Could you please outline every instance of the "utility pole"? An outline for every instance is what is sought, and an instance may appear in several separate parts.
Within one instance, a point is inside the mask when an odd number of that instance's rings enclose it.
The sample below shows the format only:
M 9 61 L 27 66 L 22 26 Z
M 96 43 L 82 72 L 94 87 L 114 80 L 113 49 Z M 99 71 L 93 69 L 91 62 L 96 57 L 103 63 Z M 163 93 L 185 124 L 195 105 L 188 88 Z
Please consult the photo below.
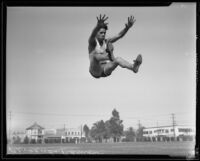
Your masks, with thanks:
M 175 114 L 174 113 L 170 114 L 172 115 L 172 123 L 174 136 L 174 141 L 176 137 L 175 130 L 175 124 L 176 126 L 175 118 Z
M 140 132 L 140 126 L 141 128 L 140 120 L 138 120 L 138 129 L 136 138 L 139 139 L 140 139 L 140 134 L 139 136 Z
M 157 123 L 157 138 L 159 134 L 158 127 L 158 121 Z
M 140 125 L 140 120 L 138 120 L 138 129 L 140 129 L 141 123 Z
M 81 139 L 82 137 L 82 123 L 81 125 Z
M 65 123 L 64 126 L 64 137 L 65 139 L 64 140 L 62 139 L 61 138 L 61 143 L 65 142 L 64 141 L 66 138 L 66 134 L 65 127 Z
M 82 129 L 83 131 L 82 127 L 83 128 L 81 123 L 81 137 L 80 142 L 82 142 L 82 132 L 83 134 Z

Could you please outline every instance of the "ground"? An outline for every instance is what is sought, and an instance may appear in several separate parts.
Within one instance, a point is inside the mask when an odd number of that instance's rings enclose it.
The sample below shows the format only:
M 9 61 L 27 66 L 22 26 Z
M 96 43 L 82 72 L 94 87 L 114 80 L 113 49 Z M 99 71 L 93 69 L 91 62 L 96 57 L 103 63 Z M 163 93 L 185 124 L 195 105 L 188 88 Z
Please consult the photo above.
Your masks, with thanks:
M 160 155 L 181 156 L 194 156 L 194 153 L 195 143 L 190 141 L 187 141 L 183 142 L 134 142 L 124 143 L 126 142 L 120 143 L 92 143 L 70 144 L 28 144 L 8 145 L 7 148 L 7 153 L 10 154 L 115 154 L 142 155 Z

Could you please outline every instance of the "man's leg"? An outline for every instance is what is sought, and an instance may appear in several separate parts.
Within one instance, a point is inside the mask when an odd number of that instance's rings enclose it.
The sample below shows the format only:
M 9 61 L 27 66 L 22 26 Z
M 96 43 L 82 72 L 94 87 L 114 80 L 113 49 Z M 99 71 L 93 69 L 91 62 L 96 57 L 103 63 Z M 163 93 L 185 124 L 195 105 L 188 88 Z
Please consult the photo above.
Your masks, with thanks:
M 135 73 L 137 73 L 140 65 L 141 65 L 142 61 L 142 56 L 140 55 L 138 55 L 136 59 L 133 64 L 128 62 L 128 61 L 125 60 L 120 57 L 117 57 L 113 60 L 115 61 L 108 62 L 104 67 L 104 72 L 106 75 L 110 75 L 112 72 L 118 65 L 123 68 L 126 68 L 134 72 Z
M 113 60 L 115 61 L 108 62 L 104 67 L 104 72 L 106 75 L 110 75 L 115 69 L 118 65 L 123 68 L 126 68 L 132 71 L 133 71 L 133 64 L 132 64 L 125 60 L 120 57 L 117 57 Z

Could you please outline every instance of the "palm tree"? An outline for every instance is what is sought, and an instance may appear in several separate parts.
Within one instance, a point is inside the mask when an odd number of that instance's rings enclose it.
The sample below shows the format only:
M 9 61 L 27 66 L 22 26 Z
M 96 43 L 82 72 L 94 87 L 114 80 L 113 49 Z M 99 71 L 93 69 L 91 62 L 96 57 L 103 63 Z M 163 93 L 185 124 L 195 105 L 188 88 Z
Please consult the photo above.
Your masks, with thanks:
M 106 129 L 105 124 L 103 120 L 102 120 L 100 121 L 99 121 L 93 124 L 93 127 L 91 129 L 91 137 L 95 139 L 97 141 L 98 139 L 99 142 L 103 142 L 102 141 L 105 137 L 106 133 Z

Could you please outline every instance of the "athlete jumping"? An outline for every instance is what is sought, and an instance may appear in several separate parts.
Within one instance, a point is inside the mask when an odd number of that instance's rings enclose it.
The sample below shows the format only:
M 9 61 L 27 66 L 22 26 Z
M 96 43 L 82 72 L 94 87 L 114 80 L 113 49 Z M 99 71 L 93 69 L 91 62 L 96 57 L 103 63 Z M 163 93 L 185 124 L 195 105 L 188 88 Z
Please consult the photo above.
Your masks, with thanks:
M 89 58 L 90 62 L 89 71 L 93 77 L 97 78 L 110 76 L 115 69 L 118 65 L 123 68 L 129 69 L 135 73 L 137 73 L 142 62 L 142 56 L 139 54 L 136 59 L 137 60 L 133 60 L 133 63 L 129 63 L 129 62 L 120 57 L 116 57 L 112 54 L 114 49 L 112 44 L 124 36 L 127 32 L 133 25 L 136 21 L 133 16 L 128 17 L 128 23 L 125 24 L 125 28 L 115 36 L 114 37 L 105 39 L 106 32 L 108 23 L 104 22 L 108 19 L 105 14 L 102 18 L 101 13 L 100 15 L 97 19 L 97 24 L 95 28 L 94 28 L 90 37 L 89 38 L 89 44 L 88 48 L 89 52 Z

